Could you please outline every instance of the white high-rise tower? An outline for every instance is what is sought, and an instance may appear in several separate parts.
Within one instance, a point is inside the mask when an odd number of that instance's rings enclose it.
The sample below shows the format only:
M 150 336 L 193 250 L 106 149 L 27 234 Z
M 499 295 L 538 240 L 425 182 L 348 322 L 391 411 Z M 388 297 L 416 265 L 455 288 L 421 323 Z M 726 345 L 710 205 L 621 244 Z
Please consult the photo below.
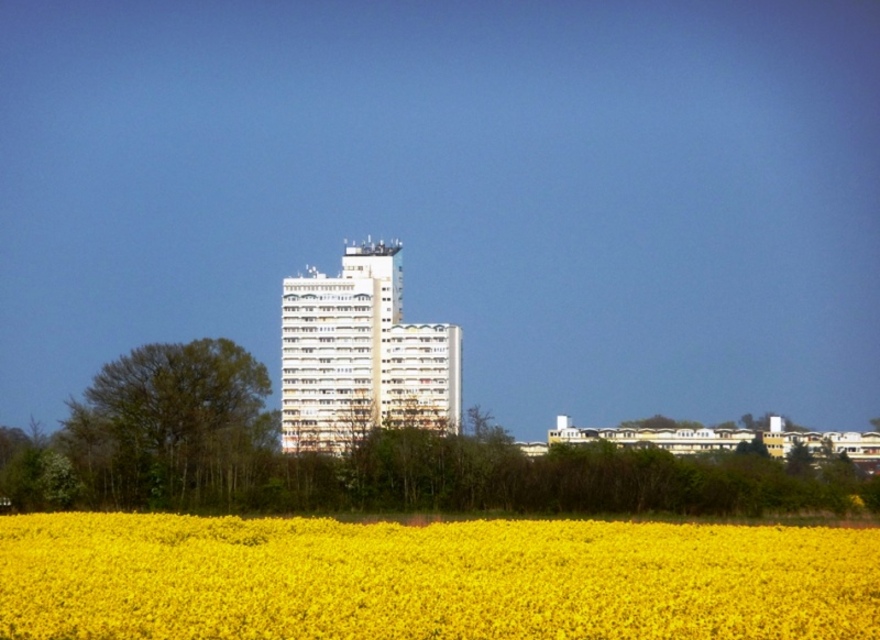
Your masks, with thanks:
M 347 451 L 376 424 L 458 430 L 461 411 L 461 328 L 447 324 L 403 324 L 403 288 L 402 245 L 398 242 L 376 244 L 369 242 L 344 248 L 341 277 L 331 278 L 311 267 L 306 277 L 286 278 L 283 283 L 282 326 L 282 445 L 285 452 L 318 451 L 338 454 Z

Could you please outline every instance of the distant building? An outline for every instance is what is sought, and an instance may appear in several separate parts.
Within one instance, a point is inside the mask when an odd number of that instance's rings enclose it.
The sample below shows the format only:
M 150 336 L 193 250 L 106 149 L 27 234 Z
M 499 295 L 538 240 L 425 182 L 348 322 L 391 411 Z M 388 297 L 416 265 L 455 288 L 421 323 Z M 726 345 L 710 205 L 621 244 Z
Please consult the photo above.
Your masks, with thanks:
M 539 457 L 545 455 L 549 452 L 549 445 L 544 442 L 514 442 L 515 446 L 521 450 L 527 457 Z
M 880 432 L 839 432 L 835 431 L 823 432 L 805 432 L 783 431 L 781 425 L 774 425 L 771 421 L 771 431 L 763 433 L 763 441 L 771 456 L 784 459 L 796 442 L 802 442 L 814 455 L 827 451 L 833 454 L 844 454 L 856 463 L 880 460 Z
M 403 324 L 403 285 L 402 246 L 398 241 L 388 244 L 367 242 L 357 246 L 345 246 L 340 277 L 330 278 L 312 266 L 305 277 L 290 277 L 283 280 L 282 315 L 282 446 L 285 452 L 318 451 L 338 454 L 347 451 L 375 424 L 458 430 L 461 412 L 461 328 L 450 324 Z
M 770 431 L 760 432 L 747 429 L 715 428 L 708 427 L 697 429 L 683 428 L 671 429 L 625 428 L 581 428 L 572 426 L 569 416 L 558 416 L 556 428 L 548 431 L 548 443 L 586 444 L 591 442 L 608 441 L 622 447 L 655 446 L 667 450 L 676 455 L 703 453 L 713 451 L 735 450 L 740 442 L 751 442 L 756 436 L 761 439 L 772 457 L 784 458 L 796 442 L 802 442 L 816 455 L 830 448 L 832 454 L 845 453 L 854 462 L 860 464 L 880 461 L 880 432 L 806 432 L 784 431 L 783 419 L 777 415 L 770 418 Z
M 652 446 L 669 451 L 676 455 L 703 453 L 713 451 L 735 450 L 739 442 L 751 442 L 755 437 L 755 432 L 746 429 L 710 428 L 693 429 L 689 428 L 667 429 L 633 428 L 580 428 L 572 426 L 569 416 L 558 416 L 556 428 L 548 431 L 548 442 L 550 446 L 557 443 L 582 444 L 604 441 L 610 442 L 620 447 Z

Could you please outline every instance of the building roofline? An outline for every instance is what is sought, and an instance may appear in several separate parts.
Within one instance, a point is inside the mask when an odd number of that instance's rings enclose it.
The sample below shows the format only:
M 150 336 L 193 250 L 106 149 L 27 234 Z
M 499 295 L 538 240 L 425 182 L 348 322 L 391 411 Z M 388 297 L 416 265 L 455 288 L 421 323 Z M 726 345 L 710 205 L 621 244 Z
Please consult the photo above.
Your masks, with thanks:
M 368 235 L 368 240 L 364 242 L 359 246 L 353 244 L 345 247 L 344 257 L 363 257 L 386 256 L 393 256 L 402 250 L 402 242 L 396 239 L 393 240 L 387 245 L 381 240 L 377 243 L 372 242 Z

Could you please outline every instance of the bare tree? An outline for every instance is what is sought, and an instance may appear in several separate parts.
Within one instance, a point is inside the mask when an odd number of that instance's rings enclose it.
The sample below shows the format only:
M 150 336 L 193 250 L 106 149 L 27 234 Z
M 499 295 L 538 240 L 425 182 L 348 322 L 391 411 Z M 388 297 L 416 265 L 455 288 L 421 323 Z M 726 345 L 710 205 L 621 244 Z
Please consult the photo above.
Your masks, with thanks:
M 31 415 L 28 427 L 31 441 L 33 447 L 39 450 L 45 449 L 48 445 L 48 437 L 45 433 L 45 430 L 41 422 L 37 420 Z

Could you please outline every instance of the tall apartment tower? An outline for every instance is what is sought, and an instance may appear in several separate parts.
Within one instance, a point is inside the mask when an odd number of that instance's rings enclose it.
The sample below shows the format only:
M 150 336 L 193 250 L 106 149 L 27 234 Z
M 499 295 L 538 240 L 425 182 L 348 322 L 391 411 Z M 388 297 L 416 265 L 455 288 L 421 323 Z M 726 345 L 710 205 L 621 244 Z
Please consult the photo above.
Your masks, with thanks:
M 340 277 L 330 278 L 312 266 L 305 277 L 286 278 L 283 283 L 282 316 L 282 447 L 288 453 L 312 451 L 344 454 L 377 423 L 392 427 L 408 426 L 458 431 L 461 412 L 461 328 L 448 324 L 403 324 L 403 286 L 402 243 L 369 242 L 345 247 Z

